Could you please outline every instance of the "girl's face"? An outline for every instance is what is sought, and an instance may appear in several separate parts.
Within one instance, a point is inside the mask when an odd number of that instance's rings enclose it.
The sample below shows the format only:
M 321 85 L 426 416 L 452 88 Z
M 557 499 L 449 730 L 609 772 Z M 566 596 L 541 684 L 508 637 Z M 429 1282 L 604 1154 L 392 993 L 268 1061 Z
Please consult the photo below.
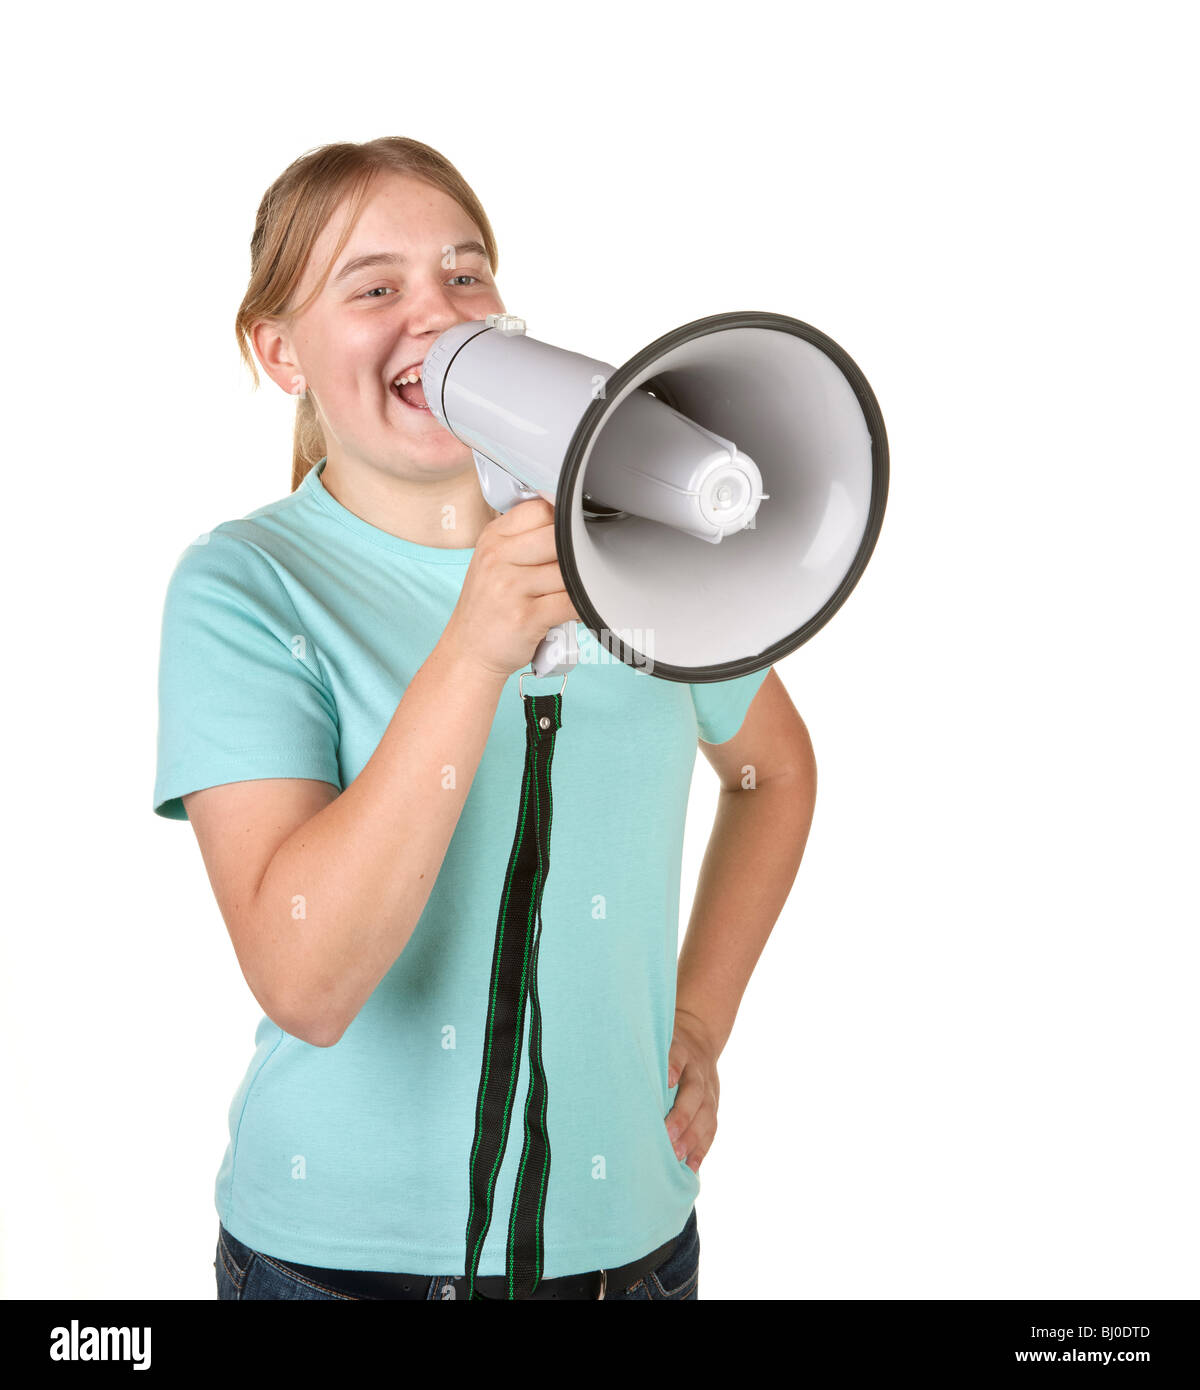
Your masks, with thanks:
M 260 358 L 274 380 L 290 393 L 295 375 L 303 375 L 321 421 L 331 462 L 349 456 L 391 475 L 417 481 L 457 471 L 471 460 L 471 450 L 441 425 L 431 413 L 405 403 L 391 384 L 426 355 L 438 335 L 455 324 L 505 312 L 476 225 L 450 196 L 409 175 L 382 175 L 316 301 L 287 330 L 265 331 Z M 327 264 L 344 224 L 344 212 L 339 208 L 316 243 L 293 303 L 303 302 Z M 370 264 L 358 264 L 365 257 L 381 258 Z

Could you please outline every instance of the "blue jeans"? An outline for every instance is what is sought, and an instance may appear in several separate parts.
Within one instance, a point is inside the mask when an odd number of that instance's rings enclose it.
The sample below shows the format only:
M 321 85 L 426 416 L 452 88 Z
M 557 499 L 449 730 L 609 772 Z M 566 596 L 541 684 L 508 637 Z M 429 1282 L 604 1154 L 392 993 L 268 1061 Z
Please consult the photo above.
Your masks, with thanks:
M 360 1300 L 368 1296 L 338 1288 L 333 1271 L 325 1282 L 293 1269 L 285 1262 L 252 1249 L 236 1239 L 220 1223 L 215 1263 L 218 1300 Z M 606 1300 L 647 1301 L 661 1300 L 698 1301 L 698 1268 L 700 1245 L 694 1206 L 673 1252 L 659 1267 L 639 1277 L 627 1288 L 606 1287 Z M 464 1277 L 436 1276 L 414 1280 L 411 1285 L 394 1293 L 395 1299 L 450 1300 L 464 1295 Z

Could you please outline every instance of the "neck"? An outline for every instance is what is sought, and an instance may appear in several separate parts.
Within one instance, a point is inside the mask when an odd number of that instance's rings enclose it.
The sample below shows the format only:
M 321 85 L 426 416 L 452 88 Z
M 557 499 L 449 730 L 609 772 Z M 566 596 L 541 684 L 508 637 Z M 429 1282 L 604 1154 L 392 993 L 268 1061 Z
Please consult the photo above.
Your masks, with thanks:
M 321 484 L 338 503 L 363 520 L 396 537 L 431 548 L 473 548 L 483 527 L 500 514 L 489 506 L 480 491 L 477 472 L 473 460 L 457 473 L 423 481 L 404 480 L 364 464 L 329 455 L 321 474 Z

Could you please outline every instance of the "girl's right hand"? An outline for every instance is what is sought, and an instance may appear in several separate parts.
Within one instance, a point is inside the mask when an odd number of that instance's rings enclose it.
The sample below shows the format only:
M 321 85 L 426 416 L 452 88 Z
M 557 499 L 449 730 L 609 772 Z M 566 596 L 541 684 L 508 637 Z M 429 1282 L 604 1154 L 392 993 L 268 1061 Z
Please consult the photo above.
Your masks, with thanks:
M 552 626 L 580 617 L 566 592 L 557 558 L 554 531 L 554 507 L 540 497 L 523 501 L 487 524 L 480 532 L 456 607 L 447 623 L 441 639 L 488 670 L 505 677 L 530 663 L 537 646 Z

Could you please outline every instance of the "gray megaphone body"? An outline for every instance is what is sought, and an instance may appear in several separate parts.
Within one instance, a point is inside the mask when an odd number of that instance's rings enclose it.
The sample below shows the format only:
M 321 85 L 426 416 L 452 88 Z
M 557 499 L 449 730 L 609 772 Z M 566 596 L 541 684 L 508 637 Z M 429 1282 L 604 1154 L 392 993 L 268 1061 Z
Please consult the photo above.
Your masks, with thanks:
M 422 363 L 425 402 L 441 424 L 472 449 L 484 498 L 500 512 L 536 495 L 554 503 L 556 548 L 568 596 L 588 627 L 611 655 L 663 678 L 689 682 L 722 680 L 763 669 L 808 640 L 842 604 L 867 564 L 882 522 L 888 479 L 887 440 L 879 407 L 861 371 L 836 343 L 804 323 L 779 315 L 754 311 L 711 316 L 683 326 L 655 341 L 620 368 L 528 337 L 522 320 L 506 313 L 456 325 L 439 336 Z M 533 675 L 567 674 L 580 657 L 574 621 L 551 628 L 531 659 Z

